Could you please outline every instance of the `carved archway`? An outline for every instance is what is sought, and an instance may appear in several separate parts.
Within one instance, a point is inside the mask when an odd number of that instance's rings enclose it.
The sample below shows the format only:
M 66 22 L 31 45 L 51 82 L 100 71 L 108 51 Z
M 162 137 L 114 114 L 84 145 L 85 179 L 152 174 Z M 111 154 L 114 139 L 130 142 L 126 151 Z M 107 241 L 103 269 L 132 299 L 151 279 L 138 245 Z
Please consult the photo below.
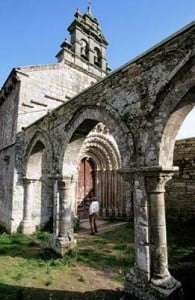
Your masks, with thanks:
M 114 138 L 110 133 L 108 128 L 102 123 L 98 123 L 92 131 L 88 134 L 83 143 L 80 153 L 80 162 L 84 159 L 92 160 L 94 163 L 94 174 L 95 184 L 93 188 L 93 194 L 99 199 L 100 203 L 100 215 L 103 217 L 128 217 L 130 214 L 130 188 L 117 171 L 121 169 L 121 156 L 116 142 Z

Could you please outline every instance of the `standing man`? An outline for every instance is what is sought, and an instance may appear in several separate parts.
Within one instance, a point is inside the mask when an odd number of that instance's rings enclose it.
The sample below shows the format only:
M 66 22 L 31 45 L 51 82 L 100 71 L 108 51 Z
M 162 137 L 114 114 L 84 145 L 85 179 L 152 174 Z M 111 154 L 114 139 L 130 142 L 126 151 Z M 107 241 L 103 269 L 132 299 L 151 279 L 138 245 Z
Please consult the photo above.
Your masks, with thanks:
M 99 210 L 99 203 L 96 197 L 93 197 L 92 201 L 89 207 L 89 220 L 91 232 L 92 236 L 93 235 L 98 232 L 97 227 L 96 221 L 98 216 Z

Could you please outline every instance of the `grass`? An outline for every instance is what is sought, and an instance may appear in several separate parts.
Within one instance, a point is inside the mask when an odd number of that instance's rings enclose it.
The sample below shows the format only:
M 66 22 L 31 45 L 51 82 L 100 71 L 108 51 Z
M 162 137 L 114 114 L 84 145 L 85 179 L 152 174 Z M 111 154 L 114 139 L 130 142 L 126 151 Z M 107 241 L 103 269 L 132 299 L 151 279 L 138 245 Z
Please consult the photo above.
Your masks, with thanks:
M 112 278 L 117 280 L 120 282 L 124 282 L 124 275 L 131 266 L 133 266 L 134 260 L 134 239 L 133 234 L 132 223 L 124 226 L 121 231 L 121 228 L 111 232 L 107 232 L 103 234 L 94 236 L 90 236 L 86 239 L 81 238 L 83 237 L 78 238 L 79 249 L 78 254 L 78 261 L 94 268 L 101 270 L 113 271 L 114 275 L 112 275 Z
M 38 231 L 33 236 L 26 236 L 22 234 L 17 234 L 9 235 L 4 232 L 0 233 L 0 299 L 5 300 L 9 299 L 13 300 L 18 299 L 26 300 L 39 299 L 50 299 L 54 300 L 61 299 L 107 299 L 120 299 L 121 293 L 116 291 L 110 290 L 105 291 L 100 289 L 104 282 L 109 279 L 109 283 L 121 287 L 124 283 L 126 271 L 134 264 L 134 248 L 133 225 L 130 223 L 112 231 L 94 236 L 78 235 L 78 247 L 63 258 L 59 258 L 47 248 L 50 233 Z M 195 293 L 195 289 L 193 281 L 195 276 L 195 238 L 193 225 L 185 225 L 168 222 L 167 230 L 168 234 L 169 268 L 171 272 L 176 278 L 182 282 L 185 292 L 186 299 L 191 299 L 190 293 Z M 94 291 L 85 292 L 90 285 L 94 285 Z M 93 273 L 94 282 L 89 284 L 92 277 Z

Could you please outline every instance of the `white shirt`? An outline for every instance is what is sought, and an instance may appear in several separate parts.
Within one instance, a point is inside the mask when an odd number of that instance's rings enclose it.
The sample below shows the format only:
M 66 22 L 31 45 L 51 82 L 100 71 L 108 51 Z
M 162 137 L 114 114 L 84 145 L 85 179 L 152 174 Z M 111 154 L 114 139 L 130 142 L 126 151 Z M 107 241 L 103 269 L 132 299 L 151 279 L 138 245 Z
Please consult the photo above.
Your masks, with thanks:
M 99 211 L 99 202 L 98 201 L 94 201 L 90 204 L 89 209 L 89 215 L 92 215 L 94 213 L 98 213 Z

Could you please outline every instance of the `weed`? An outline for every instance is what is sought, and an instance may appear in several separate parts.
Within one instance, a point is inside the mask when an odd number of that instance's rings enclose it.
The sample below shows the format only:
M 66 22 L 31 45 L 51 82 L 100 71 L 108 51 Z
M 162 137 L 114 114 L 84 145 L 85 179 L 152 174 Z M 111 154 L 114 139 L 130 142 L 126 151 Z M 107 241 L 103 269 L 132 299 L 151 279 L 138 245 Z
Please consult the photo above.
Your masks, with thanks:
M 52 280 L 47 280 L 44 284 L 46 285 L 44 286 L 48 286 L 52 285 L 53 281 L 52 283 Z
M 46 274 L 50 275 L 52 270 L 50 266 L 51 265 L 47 265 L 47 267 Z
M 51 233 L 46 231 L 37 230 L 33 235 L 33 237 L 39 240 L 44 241 L 48 241 L 51 235 Z
M 13 278 L 14 280 L 19 281 L 25 276 L 21 273 L 20 273 L 18 274 L 14 277 Z
M 79 281 L 84 283 L 85 282 L 87 281 L 85 279 L 81 274 L 78 280 Z

